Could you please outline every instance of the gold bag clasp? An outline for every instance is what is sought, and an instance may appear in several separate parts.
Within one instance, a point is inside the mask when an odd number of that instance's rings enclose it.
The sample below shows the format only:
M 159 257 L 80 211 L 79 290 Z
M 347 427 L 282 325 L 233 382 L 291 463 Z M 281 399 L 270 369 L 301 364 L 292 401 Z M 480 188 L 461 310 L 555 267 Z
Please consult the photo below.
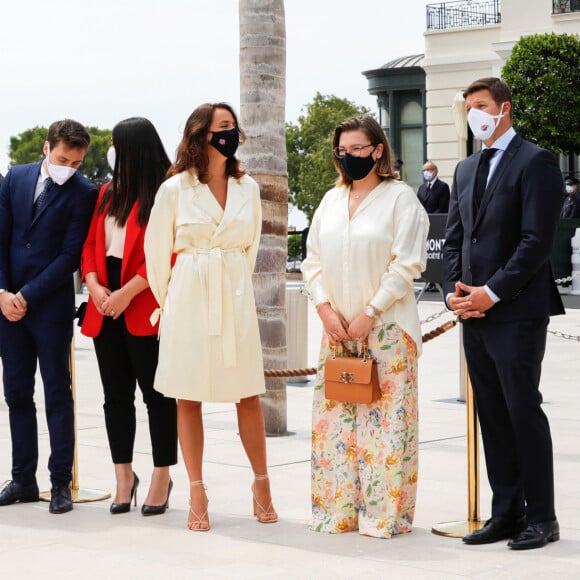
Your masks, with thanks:
M 343 383 L 352 383 L 354 380 L 354 373 L 350 372 L 342 371 L 339 376 L 339 380 Z

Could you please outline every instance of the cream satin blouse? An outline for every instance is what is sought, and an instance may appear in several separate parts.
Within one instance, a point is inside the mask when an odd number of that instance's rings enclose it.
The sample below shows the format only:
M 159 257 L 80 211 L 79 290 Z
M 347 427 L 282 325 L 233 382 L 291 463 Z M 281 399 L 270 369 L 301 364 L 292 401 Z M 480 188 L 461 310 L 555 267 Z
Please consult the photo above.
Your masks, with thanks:
M 348 201 L 350 188 L 345 186 L 334 188 L 327 192 L 316 211 L 308 234 L 307 257 L 302 266 L 306 287 L 315 305 L 328 302 L 350 322 L 369 304 L 383 312 L 375 324 L 395 322 L 415 340 L 419 354 L 421 350 L 421 332 L 413 288 L 413 280 L 420 277 L 426 266 L 426 241 L 429 225 L 427 214 L 410 187 L 400 181 L 384 180 L 364 199 L 353 216 L 349 218 Z

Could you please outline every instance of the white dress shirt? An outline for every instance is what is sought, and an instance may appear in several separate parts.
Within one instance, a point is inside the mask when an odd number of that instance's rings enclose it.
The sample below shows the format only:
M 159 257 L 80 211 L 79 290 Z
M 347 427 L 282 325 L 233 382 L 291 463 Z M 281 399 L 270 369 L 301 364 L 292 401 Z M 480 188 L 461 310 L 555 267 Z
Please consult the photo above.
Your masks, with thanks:
M 306 260 L 302 264 L 306 287 L 315 305 L 327 302 L 350 323 L 369 304 L 382 312 L 375 324 L 394 322 L 412 337 L 421 353 L 421 332 L 413 288 L 413 280 L 419 278 L 426 265 L 426 240 L 429 224 L 428 216 L 412 189 L 406 183 L 384 180 L 362 202 L 353 216 L 349 219 L 349 186 L 336 187 L 327 192 L 315 213 L 308 235 Z

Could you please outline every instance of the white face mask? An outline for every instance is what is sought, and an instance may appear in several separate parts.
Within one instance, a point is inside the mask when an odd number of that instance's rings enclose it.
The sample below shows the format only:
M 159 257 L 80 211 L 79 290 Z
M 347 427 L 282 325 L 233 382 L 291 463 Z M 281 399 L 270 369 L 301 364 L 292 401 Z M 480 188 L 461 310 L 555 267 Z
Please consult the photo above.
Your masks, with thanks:
M 567 194 L 571 194 L 574 193 L 575 189 L 574 186 L 570 185 L 567 185 L 565 188 Z
M 116 152 L 114 146 L 110 146 L 107 152 L 107 160 L 110 167 L 113 172 L 114 170 L 116 158 Z
M 426 181 L 430 181 L 432 180 L 434 176 L 432 171 L 424 171 L 423 174 L 423 176 Z
M 469 111 L 467 118 L 468 123 L 476 139 L 486 141 L 491 138 L 499 123 L 501 118 L 504 116 L 503 111 L 504 102 L 502 103 L 499 115 L 493 115 L 481 110 L 473 108 Z
M 76 168 L 67 166 L 55 165 L 50 162 L 50 148 L 48 145 L 46 159 L 48 172 L 53 181 L 59 185 L 63 185 L 67 181 L 74 175 L 77 170 Z

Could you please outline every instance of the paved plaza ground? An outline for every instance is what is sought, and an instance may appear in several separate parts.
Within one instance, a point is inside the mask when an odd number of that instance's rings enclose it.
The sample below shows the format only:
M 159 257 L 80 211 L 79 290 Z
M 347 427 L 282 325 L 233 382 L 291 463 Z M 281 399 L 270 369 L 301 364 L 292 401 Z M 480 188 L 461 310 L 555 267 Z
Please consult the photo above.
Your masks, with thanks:
M 542 378 L 543 406 L 551 421 L 554 443 L 557 511 L 563 539 L 542 549 L 526 552 L 511 552 L 503 542 L 485 546 L 465 546 L 460 540 L 434 535 L 430 530 L 439 523 L 467 519 L 467 494 L 466 407 L 459 400 L 459 331 L 457 327 L 425 345 L 419 372 L 420 428 L 419 492 L 413 533 L 386 541 L 351 534 L 322 535 L 309 530 L 310 422 L 313 382 L 289 385 L 287 391 L 289 437 L 268 438 L 269 469 L 279 524 L 259 525 L 252 516 L 250 486 L 253 478 L 237 434 L 234 405 L 209 403 L 203 407 L 206 432 L 205 479 L 208 489 L 211 532 L 194 534 L 186 529 L 189 486 L 182 459 L 172 472 L 175 485 L 166 515 L 144 519 L 137 508 L 124 515 L 109 515 L 110 500 L 78 504 L 70 514 L 50 515 L 46 502 L 0 507 L 0 578 L 49 579 L 240 579 L 244 578 L 309 579 L 367 578 L 402 579 L 580 579 L 580 343 L 550 333 Z M 75 346 L 79 471 L 80 490 L 114 491 L 114 477 L 103 420 L 102 394 L 92 342 L 77 332 Z M 134 466 L 141 480 L 139 506 L 145 496 L 152 467 L 144 406 L 138 396 L 138 428 Z M 10 446 L 7 408 L 2 400 L 0 404 L 0 481 L 10 478 Z M 41 457 L 38 475 L 41 488 L 47 489 L 48 437 L 40 388 L 38 399 Z M 569 308 L 567 315 L 552 319 L 550 330 L 580 336 L 580 310 Z M 308 366 L 315 366 L 321 327 L 313 308 L 308 307 Z M 480 491 L 482 520 L 489 516 L 490 495 L 482 460 Z M 443 309 L 436 294 L 419 302 L 421 319 Z M 422 328 L 424 333 L 451 317 L 446 315 Z

